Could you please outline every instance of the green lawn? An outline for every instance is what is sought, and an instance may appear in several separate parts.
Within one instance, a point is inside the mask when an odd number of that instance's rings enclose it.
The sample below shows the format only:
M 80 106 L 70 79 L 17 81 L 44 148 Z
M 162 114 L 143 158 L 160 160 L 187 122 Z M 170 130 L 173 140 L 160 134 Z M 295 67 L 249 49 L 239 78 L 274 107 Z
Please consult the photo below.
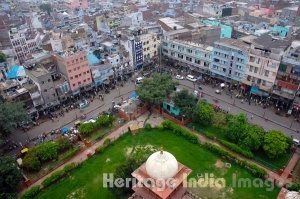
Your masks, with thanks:
M 268 158 L 263 151 L 259 151 L 253 154 L 255 155 L 254 160 L 256 161 L 260 164 L 270 169 L 270 170 L 277 171 L 281 169 L 288 164 L 289 161 L 292 155 L 292 154 L 288 152 L 282 156 L 277 158 L 273 159 Z M 193 123 L 189 123 L 191 124 L 188 124 L 188 127 L 204 135 L 213 136 L 215 136 L 217 139 L 228 140 L 226 137 L 226 133 L 223 129 L 214 127 L 212 126 L 204 127 L 198 124 Z
M 102 174 L 106 172 L 113 172 L 118 165 L 125 161 L 128 150 L 138 145 L 151 145 L 158 148 L 162 145 L 166 151 L 171 152 L 177 159 L 180 162 L 191 168 L 193 171 L 190 177 L 195 177 L 197 174 L 212 173 L 219 178 L 225 178 L 226 182 L 226 188 L 222 189 L 218 189 L 214 188 L 210 189 L 199 188 L 192 190 L 198 193 L 204 198 L 215 198 L 252 199 L 254 198 L 259 199 L 268 198 L 272 199 L 276 198 L 279 191 L 278 187 L 271 191 L 265 191 L 266 187 L 262 188 L 241 188 L 231 187 L 232 181 L 232 176 L 234 173 L 240 178 L 248 178 L 253 180 L 254 178 L 244 169 L 232 164 L 231 168 L 223 167 L 221 159 L 217 156 L 203 148 L 197 144 L 192 144 L 184 139 L 173 134 L 155 129 L 148 132 L 143 132 L 136 135 L 127 134 L 122 137 L 112 145 L 106 149 L 103 153 L 95 156 L 86 162 L 69 176 L 56 184 L 48 188 L 37 196 L 40 198 L 49 198 L 61 199 L 70 198 L 105 199 L 107 198 L 112 199 L 117 198 L 107 189 L 102 187 Z M 110 162 L 107 161 L 109 157 Z

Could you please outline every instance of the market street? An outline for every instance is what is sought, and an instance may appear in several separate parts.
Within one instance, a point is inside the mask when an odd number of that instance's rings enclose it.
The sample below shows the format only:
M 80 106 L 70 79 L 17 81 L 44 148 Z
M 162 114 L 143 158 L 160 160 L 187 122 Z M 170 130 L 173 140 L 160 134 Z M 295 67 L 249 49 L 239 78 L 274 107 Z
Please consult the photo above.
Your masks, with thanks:
M 241 103 L 241 100 L 237 99 L 234 97 L 232 98 L 224 93 L 220 94 L 215 93 L 216 88 L 213 88 L 209 85 L 201 85 L 204 96 L 203 98 L 208 100 L 211 103 L 217 105 L 224 110 L 236 114 L 243 112 L 247 114 L 250 122 L 257 124 L 268 130 L 273 129 L 280 130 L 291 136 L 300 140 L 300 135 L 295 132 L 300 129 L 300 123 L 294 121 L 293 117 L 285 117 L 276 115 L 274 111 L 269 108 L 263 110 L 262 106 L 251 104 L 250 106 L 247 102 Z M 83 113 L 87 115 L 86 120 L 97 117 L 98 114 L 109 109 L 112 105 L 112 101 L 119 102 L 122 96 L 125 100 L 131 92 L 135 90 L 135 85 L 129 81 L 122 87 L 116 88 L 109 93 L 104 95 L 104 101 L 95 98 L 93 102 L 82 112 L 78 109 L 73 110 L 65 114 L 64 117 L 55 118 L 53 122 L 50 120 L 30 129 L 29 131 L 25 132 L 18 130 L 12 133 L 11 138 L 14 141 L 18 143 L 20 142 L 24 143 L 29 138 L 31 139 L 40 135 L 43 133 L 47 133 L 52 130 L 59 129 L 63 127 L 72 127 L 75 121 L 79 119 L 79 116 Z M 193 82 L 185 80 L 178 80 L 180 84 L 178 88 L 185 88 L 193 92 L 194 88 Z M 214 103 L 214 99 L 219 99 L 218 103 Z M 267 120 L 263 119 L 263 114 Z M 253 119 L 250 118 L 253 114 Z M 196 85 L 196 91 L 198 86 Z

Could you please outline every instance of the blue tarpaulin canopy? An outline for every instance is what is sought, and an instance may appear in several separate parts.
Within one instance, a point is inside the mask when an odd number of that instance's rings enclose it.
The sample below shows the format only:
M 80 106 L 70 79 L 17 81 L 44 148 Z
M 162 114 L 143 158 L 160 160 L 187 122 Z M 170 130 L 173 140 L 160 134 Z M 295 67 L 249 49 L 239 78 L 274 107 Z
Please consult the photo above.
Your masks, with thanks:
M 129 99 L 136 99 L 138 96 L 139 95 L 135 92 L 137 91 L 134 91 L 129 95 Z
M 65 127 L 61 129 L 62 134 L 64 134 L 68 132 L 70 130 L 66 127 Z
M 257 95 L 262 96 L 268 97 L 270 95 L 268 93 L 260 90 L 259 89 L 257 86 L 252 86 L 251 89 L 250 93 Z
M 16 65 L 14 66 L 8 71 L 7 76 L 8 79 L 15 79 L 19 77 L 25 76 L 25 74 L 26 76 L 25 71 L 23 66 Z

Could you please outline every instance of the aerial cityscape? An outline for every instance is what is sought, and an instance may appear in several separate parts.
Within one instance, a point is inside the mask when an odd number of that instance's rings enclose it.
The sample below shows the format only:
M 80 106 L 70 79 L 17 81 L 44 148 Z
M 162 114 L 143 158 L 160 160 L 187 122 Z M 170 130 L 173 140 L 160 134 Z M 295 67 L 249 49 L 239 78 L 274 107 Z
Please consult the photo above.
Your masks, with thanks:
M 222 199 L 300 199 L 300 0 L 123 0 L 0 0 L 0 199 Z

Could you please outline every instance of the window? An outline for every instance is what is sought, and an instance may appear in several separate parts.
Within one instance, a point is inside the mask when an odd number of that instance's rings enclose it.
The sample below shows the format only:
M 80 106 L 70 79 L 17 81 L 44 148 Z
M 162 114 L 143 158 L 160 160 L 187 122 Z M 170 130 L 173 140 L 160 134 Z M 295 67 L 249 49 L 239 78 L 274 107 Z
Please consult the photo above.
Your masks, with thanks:
M 47 89 L 44 89 L 44 92 L 47 92 Z
M 75 78 L 78 78 L 78 75 L 75 75 Z
M 73 78 L 71 75 L 70 79 L 72 80 Z
M 250 66 L 249 71 L 252 72 L 253 70 L 253 66 Z
M 84 76 L 86 73 L 87 72 L 83 72 Z
M 269 75 L 269 71 L 267 70 L 265 70 L 265 72 L 264 76 L 268 77 Z
M 86 72 L 89 73 L 89 71 Z
M 81 77 L 81 73 L 80 72 L 79 77 Z
M 72 83 L 73 87 L 77 86 L 74 84 L 73 84 Z
M 254 73 L 257 73 L 258 71 L 258 67 L 255 67 L 254 69 Z
M 90 78 L 86 79 L 89 81 L 90 81 Z
M 80 67 L 77 67 L 78 70 L 80 70 Z
M 84 79 L 83 81 L 85 84 L 86 80 L 86 79 Z
M 81 82 L 79 80 L 78 85 L 81 85 Z
M 69 73 L 73 72 L 71 71 L 73 70 L 68 70 Z

